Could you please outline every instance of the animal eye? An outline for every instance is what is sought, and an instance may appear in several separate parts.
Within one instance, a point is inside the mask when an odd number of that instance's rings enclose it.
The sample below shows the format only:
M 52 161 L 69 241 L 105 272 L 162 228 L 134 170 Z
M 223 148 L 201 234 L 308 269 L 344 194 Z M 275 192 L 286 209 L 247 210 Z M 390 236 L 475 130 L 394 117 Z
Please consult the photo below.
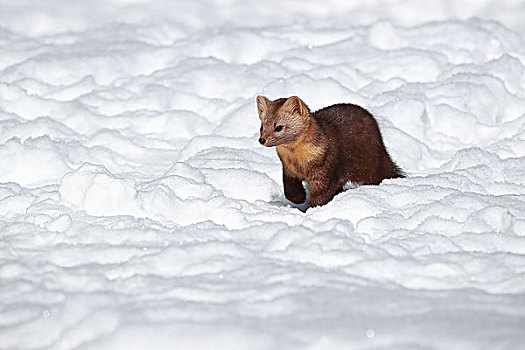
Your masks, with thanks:
M 275 127 L 275 131 L 278 132 L 280 132 L 283 128 L 283 126 L 281 125 L 277 125 L 279 126 Z

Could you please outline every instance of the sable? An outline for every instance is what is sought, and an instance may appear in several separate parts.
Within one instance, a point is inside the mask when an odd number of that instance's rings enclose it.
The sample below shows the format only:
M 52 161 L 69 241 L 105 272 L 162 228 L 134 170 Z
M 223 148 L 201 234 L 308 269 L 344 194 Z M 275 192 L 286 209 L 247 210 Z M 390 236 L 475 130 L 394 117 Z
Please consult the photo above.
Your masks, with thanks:
M 305 203 L 306 193 L 301 181 L 307 181 L 310 191 L 310 207 L 324 205 L 343 190 L 344 185 L 350 182 L 367 185 L 378 185 L 383 179 L 405 177 L 404 173 L 391 159 L 386 149 L 377 123 L 373 116 L 364 108 L 351 104 L 335 104 L 312 113 L 306 104 L 299 97 L 282 98 L 272 101 L 262 96 L 257 96 L 258 113 L 262 123 L 259 142 L 266 147 L 276 146 L 277 152 L 283 166 L 283 174 L 284 192 L 287 199 L 296 204 Z

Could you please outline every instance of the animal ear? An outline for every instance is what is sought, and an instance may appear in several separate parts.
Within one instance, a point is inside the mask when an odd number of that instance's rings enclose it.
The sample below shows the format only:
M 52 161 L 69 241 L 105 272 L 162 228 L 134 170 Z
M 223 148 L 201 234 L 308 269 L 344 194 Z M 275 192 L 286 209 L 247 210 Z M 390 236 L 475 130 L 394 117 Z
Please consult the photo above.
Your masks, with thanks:
M 267 114 L 268 108 L 271 103 L 272 102 L 265 97 L 263 96 L 257 96 L 256 100 L 259 117 L 262 121 L 263 116 Z
M 300 98 L 296 96 L 291 96 L 293 97 L 288 98 L 281 108 L 282 111 L 292 114 L 298 114 L 305 117 L 309 115 L 309 109 L 306 105 Z

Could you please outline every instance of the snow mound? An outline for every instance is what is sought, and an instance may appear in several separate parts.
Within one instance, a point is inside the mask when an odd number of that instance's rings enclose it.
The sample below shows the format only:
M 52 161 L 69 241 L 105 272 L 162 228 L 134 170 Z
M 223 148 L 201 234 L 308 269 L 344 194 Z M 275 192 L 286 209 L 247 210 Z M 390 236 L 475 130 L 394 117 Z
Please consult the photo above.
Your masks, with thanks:
M 52 1 L 4 0 L 0 12 L 0 344 L 0 349 L 342 349 L 519 349 L 524 341 L 525 289 L 525 7 L 520 2 L 422 1 L 317 2 L 193 1 Z M 302 212 L 283 197 L 281 165 L 274 151 L 257 144 L 259 126 L 254 97 L 260 94 L 273 98 L 298 95 L 314 110 L 339 102 L 356 103 L 375 114 L 391 156 L 410 175 L 406 179 L 385 180 L 381 185 L 350 188 L 325 205 Z

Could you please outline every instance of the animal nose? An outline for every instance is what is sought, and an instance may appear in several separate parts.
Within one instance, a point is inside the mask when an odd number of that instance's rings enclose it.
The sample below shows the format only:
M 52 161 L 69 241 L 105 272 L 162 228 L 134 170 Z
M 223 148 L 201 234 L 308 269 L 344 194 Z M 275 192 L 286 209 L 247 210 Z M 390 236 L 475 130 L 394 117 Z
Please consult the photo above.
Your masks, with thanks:
M 267 141 L 265 139 L 261 138 L 259 140 L 260 144 L 264 145 L 263 144 Z

